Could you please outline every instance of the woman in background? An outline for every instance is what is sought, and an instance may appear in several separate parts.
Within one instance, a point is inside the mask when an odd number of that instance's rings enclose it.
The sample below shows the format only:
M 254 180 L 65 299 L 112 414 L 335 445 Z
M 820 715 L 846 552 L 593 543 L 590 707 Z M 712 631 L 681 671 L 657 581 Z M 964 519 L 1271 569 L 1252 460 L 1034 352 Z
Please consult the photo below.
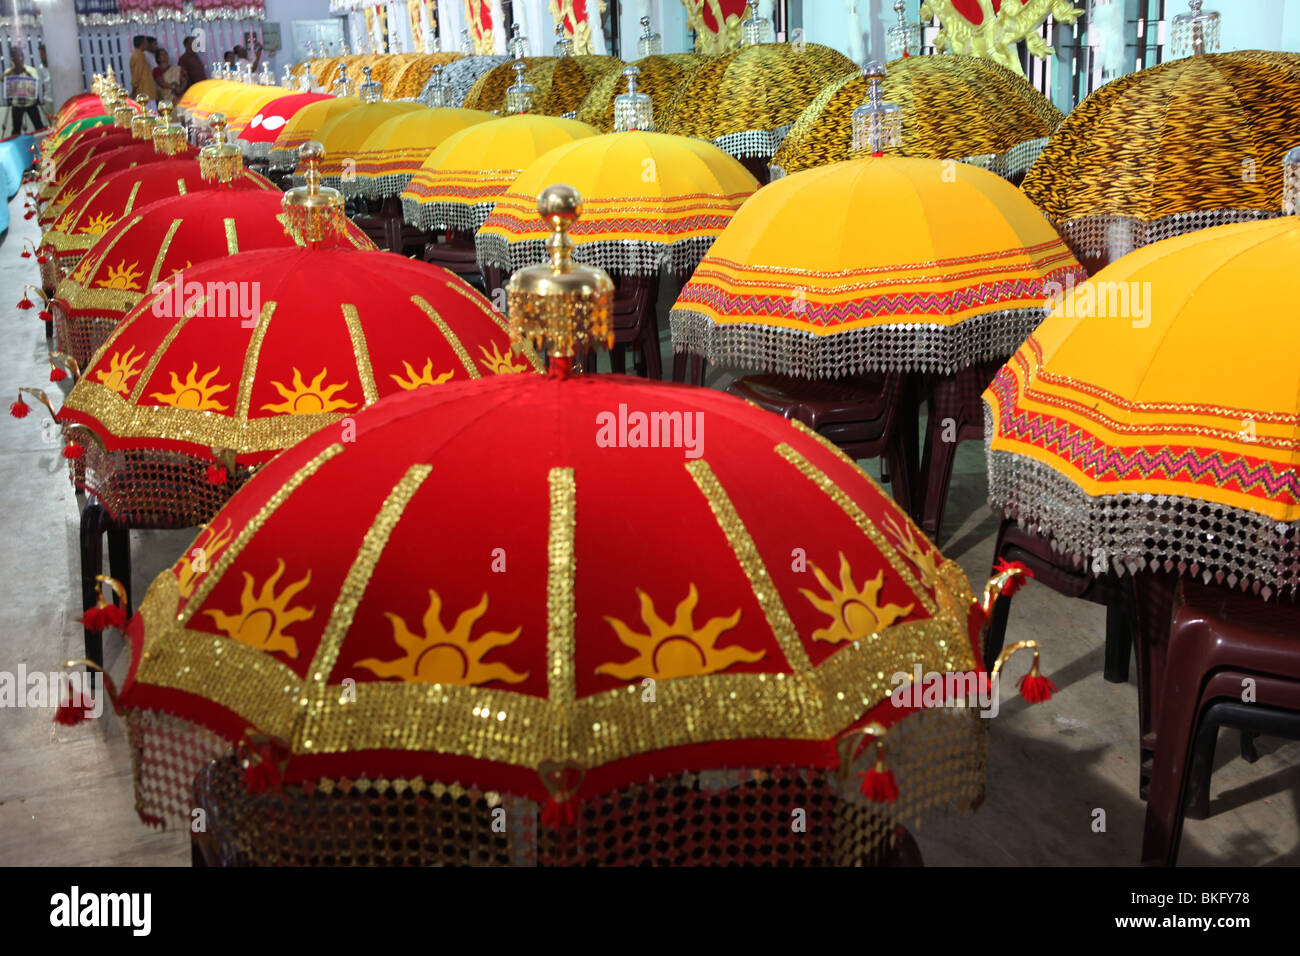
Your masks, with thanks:
M 177 65 L 171 63 L 169 54 L 165 49 L 159 48 L 155 53 L 157 64 L 153 72 L 158 91 L 158 99 L 174 102 L 179 100 L 186 86 L 186 79 L 185 72 Z

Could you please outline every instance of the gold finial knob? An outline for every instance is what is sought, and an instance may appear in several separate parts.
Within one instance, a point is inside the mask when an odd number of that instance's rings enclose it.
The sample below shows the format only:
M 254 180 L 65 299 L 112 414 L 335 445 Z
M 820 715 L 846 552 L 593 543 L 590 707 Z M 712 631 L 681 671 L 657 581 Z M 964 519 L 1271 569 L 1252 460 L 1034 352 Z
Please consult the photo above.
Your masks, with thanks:
M 164 101 L 159 104 L 160 121 L 151 132 L 155 151 L 161 155 L 172 156 L 184 152 L 188 144 L 185 128 L 178 124 L 173 125 L 171 119 L 173 111 L 173 104 L 169 101 Z
M 566 374 L 578 349 L 591 347 L 601 343 L 610 346 L 613 340 L 612 309 L 614 288 L 612 280 L 603 269 L 572 262 L 573 240 L 568 233 L 581 216 L 583 204 L 582 196 L 571 186 L 559 184 L 546 188 L 538 197 L 537 206 L 540 217 L 551 226 L 552 232 L 546 243 L 551 262 L 515 271 L 508 285 L 507 296 L 512 335 L 516 341 L 529 340 L 538 348 L 549 347 L 553 371 Z
M 293 238 L 314 249 L 324 240 L 345 234 L 346 218 L 344 197 L 338 190 L 321 186 L 320 164 L 325 154 L 323 144 L 311 140 L 298 150 L 300 167 L 305 183 L 286 192 L 282 202 L 282 210 L 287 221 L 286 226 Z
M 227 141 L 227 117 L 219 112 L 210 115 L 208 122 L 213 134 L 212 140 L 201 149 L 199 155 L 200 172 L 203 179 L 208 182 L 216 182 L 227 185 L 233 182 L 243 171 L 242 153 L 238 147 Z
M 150 138 L 153 128 L 159 121 L 157 115 L 147 109 L 148 97 L 142 93 L 135 97 L 136 102 L 141 106 L 141 110 L 132 117 L 130 124 L 133 139 L 145 140 Z

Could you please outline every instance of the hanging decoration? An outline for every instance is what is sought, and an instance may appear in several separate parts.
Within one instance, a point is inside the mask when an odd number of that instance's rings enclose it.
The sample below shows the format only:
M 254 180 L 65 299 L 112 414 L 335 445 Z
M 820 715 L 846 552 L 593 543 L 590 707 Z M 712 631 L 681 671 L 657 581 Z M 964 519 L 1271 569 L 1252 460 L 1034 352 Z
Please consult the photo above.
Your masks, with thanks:
M 573 41 L 573 54 L 578 55 L 599 53 L 594 44 L 592 24 L 592 15 L 594 11 L 596 30 L 601 33 L 600 19 L 607 9 L 606 0 L 549 0 L 549 8 L 552 19 L 557 27 L 563 27 L 563 35 Z
M 696 33 L 695 51 L 699 53 L 720 54 L 740 48 L 742 37 L 741 25 L 747 8 L 746 0 L 682 0 L 687 16 L 687 27 Z
M 473 54 L 488 55 L 495 53 L 495 39 L 494 28 L 501 19 L 500 3 L 492 0 L 463 0 L 470 39 L 473 46 Z
M 1031 55 L 1046 59 L 1054 53 L 1039 32 L 1042 24 L 1050 16 L 1058 23 L 1071 25 L 1084 13 L 1069 0 L 943 0 L 924 0 L 920 10 L 923 21 L 938 17 L 941 27 L 933 42 L 937 50 L 987 57 L 1023 75 L 1017 45 L 1024 40 Z

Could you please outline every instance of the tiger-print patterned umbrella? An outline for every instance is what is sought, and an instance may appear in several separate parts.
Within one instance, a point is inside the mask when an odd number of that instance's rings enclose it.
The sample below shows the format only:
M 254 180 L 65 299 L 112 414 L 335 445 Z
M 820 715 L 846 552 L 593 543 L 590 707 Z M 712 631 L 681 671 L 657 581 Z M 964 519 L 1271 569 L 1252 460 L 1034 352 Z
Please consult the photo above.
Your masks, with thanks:
M 655 105 L 666 105 L 698 66 L 707 61 L 708 57 L 694 53 L 646 56 L 632 64 L 641 71 L 637 78 L 638 90 L 651 96 Z M 600 77 L 577 110 L 577 119 L 607 133 L 613 131 L 614 115 L 613 99 L 627 91 L 627 79 L 620 70 L 613 70 Z

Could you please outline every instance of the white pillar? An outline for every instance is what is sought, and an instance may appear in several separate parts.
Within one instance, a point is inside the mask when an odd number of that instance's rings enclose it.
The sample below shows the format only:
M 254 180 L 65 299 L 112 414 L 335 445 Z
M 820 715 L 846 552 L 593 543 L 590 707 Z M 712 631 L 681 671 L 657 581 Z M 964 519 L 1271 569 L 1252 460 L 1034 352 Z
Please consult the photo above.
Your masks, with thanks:
M 42 5 L 42 25 L 53 94 L 53 102 L 56 109 L 69 98 L 85 90 L 85 82 L 81 68 L 81 56 L 74 0 L 47 0 Z M 129 85 L 129 78 L 118 78 Z

